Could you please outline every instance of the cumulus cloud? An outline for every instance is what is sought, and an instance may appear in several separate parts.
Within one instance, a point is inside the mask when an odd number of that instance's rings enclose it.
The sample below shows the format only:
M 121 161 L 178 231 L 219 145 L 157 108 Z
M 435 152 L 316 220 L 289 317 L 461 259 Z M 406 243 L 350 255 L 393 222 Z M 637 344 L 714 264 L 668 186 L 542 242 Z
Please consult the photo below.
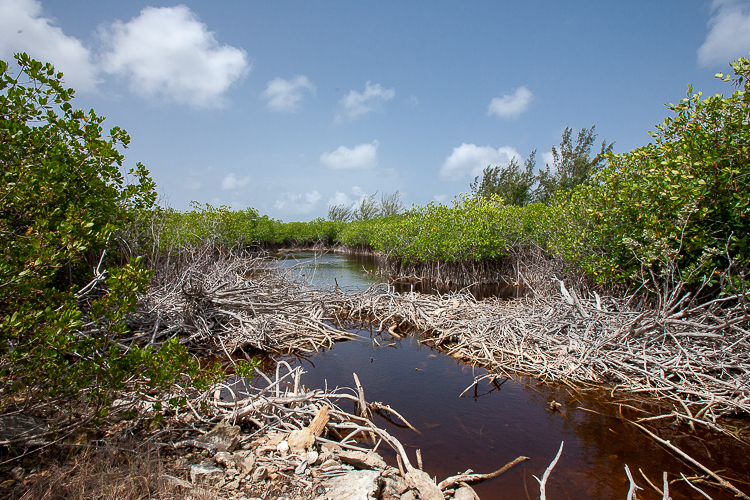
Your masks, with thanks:
M 375 140 L 371 143 L 366 143 L 360 144 L 351 149 L 342 145 L 334 151 L 329 153 L 325 152 L 320 155 L 320 162 L 324 165 L 333 169 L 345 170 L 368 169 L 377 166 L 377 150 L 379 145 L 379 141 Z
M 501 118 L 515 119 L 528 108 L 529 103 L 533 97 L 532 93 L 525 87 L 523 86 L 516 89 L 513 95 L 505 95 L 493 98 L 490 103 L 488 108 L 487 115 L 495 115 Z
M 519 154 L 514 148 L 507 146 L 495 149 L 490 146 L 478 146 L 474 144 L 470 144 L 462 143 L 461 146 L 454 148 L 452 154 L 446 158 L 439 172 L 440 177 L 445 180 L 459 180 L 463 178 L 468 174 L 472 176 L 476 176 L 481 174 L 484 168 L 490 165 L 495 166 L 507 166 L 513 157 L 521 158 Z
M 370 112 L 381 109 L 383 103 L 392 99 L 395 94 L 395 88 L 383 89 L 380 84 L 373 85 L 368 80 L 365 85 L 365 91 L 361 94 L 354 90 L 350 90 L 339 102 L 342 106 L 342 110 L 336 117 L 336 122 L 339 123 L 346 119 L 356 119 Z
M 724 65 L 738 57 L 747 56 L 750 49 L 750 3 L 733 0 L 714 0 L 712 5 L 713 15 L 708 23 L 709 29 L 706 39 L 697 52 L 698 61 L 701 66 L 706 67 L 720 65 Z
M 444 203 L 447 199 L 449 197 L 445 194 L 441 194 L 437 195 L 434 195 L 433 197 L 435 201 L 436 201 L 440 204 Z
M 329 198 L 327 202 L 327 206 L 350 205 L 352 201 L 347 194 L 339 191 L 336 191 L 333 197 Z
M 299 108 L 299 102 L 304 99 L 303 92 L 305 89 L 314 95 L 316 91 L 316 87 L 311 83 L 307 76 L 295 76 L 292 80 L 288 80 L 278 77 L 271 81 L 269 81 L 266 89 L 261 96 L 268 100 L 266 107 L 272 111 L 283 112 L 296 112 Z
M 554 163 L 554 159 L 553 155 L 551 151 L 547 152 L 543 152 L 541 155 L 543 165 L 548 165 L 552 167 Z
M 230 173 L 223 179 L 222 184 L 222 190 L 236 190 L 247 186 L 250 182 L 250 178 L 251 177 L 247 176 L 239 180 L 234 173 Z
M 280 199 L 277 199 L 274 205 L 276 209 L 285 211 L 290 213 L 305 214 L 311 212 L 315 207 L 322 197 L 316 189 L 303 195 L 292 193 L 283 193 Z
M 230 86 L 249 71 L 250 65 L 245 51 L 228 45 L 219 45 L 214 33 L 209 30 L 187 6 L 180 5 L 173 7 L 155 8 L 146 6 L 138 16 L 125 23 L 117 21 L 100 33 L 107 48 L 102 57 L 103 69 L 109 73 L 121 75 L 129 79 L 131 90 L 145 97 L 157 97 L 197 107 L 213 107 L 221 105 L 223 96 Z
M 1 0 L 0 5 L 0 57 L 7 61 L 12 60 L 13 53 L 26 51 L 32 58 L 45 62 L 52 62 L 56 69 L 63 72 L 65 84 L 81 91 L 92 91 L 99 82 L 98 73 L 92 61 L 91 52 L 78 39 L 64 34 L 61 28 L 54 26 L 54 20 L 42 16 L 42 4 L 37 0 Z

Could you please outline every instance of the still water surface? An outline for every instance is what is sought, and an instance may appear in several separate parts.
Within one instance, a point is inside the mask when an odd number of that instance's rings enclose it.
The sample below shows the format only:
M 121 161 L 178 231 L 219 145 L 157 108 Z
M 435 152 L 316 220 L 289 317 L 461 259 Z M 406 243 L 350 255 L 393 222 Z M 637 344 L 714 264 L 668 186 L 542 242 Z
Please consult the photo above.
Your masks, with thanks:
M 307 373 L 302 379 L 307 388 L 354 386 L 352 373 L 357 373 L 368 401 L 379 401 L 389 405 L 403 415 L 421 434 L 396 425 L 377 415 L 374 421 L 401 440 L 415 465 L 415 449 L 421 449 L 425 470 L 439 480 L 470 468 L 479 473 L 492 472 L 520 455 L 532 457 L 501 476 L 474 486 L 482 500 L 539 498 L 539 485 L 532 475 L 540 477 L 564 440 L 563 453 L 547 484 L 547 499 L 626 499 L 628 487 L 624 466 L 628 464 L 639 485 L 647 489 L 638 493 L 640 498 L 663 498 L 645 483 L 639 469 L 660 487 L 662 470 L 670 473 L 670 479 L 679 478 L 680 471 L 691 477 L 695 472 L 616 415 L 636 420 L 645 414 L 629 407 L 644 408 L 643 404 L 624 397 L 613 399 L 606 391 L 592 390 L 581 393 L 562 385 L 548 385 L 526 376 L 496 379 L 495 384 L 483 381 L 463 396 L 458 396 L 485 370 L 468 365 L 426 345 L 419 336 L 413 335 L 400 339 L 369 329 L 360 329 L 360 339 L 340 343 L 309 358 L 276 357 L 304 367 Z M 730 439 L 692 432 L 688 427 L 657 423 L 650 428 L 713 470 L 726 470 L 724 476 L 746 482 L 735 485 L 750 492 L 750 461 L 747 448 Z M 377 260 L 331 253 L 317 259 L 313 254 L 297 254 L 281 260 L 281 265 L 303 275 L 315 286 L 339 286 L 363 289 L 377 282 L 373 275 L 377 269 Z M 670 486 L 671 498 L 702 498 L 697 492 L 679 484 Z M 395 454 L 381 446 L 380 451 L 391 465 L 396 465 Z M 703 486 L 716 499 L 733 497 L 721 491 Z M 562 404 L 558 411 L 552 411 L 548 405 L 552 400 Z M 267 358 L 263 367 L 271 370 L 276 360 Z

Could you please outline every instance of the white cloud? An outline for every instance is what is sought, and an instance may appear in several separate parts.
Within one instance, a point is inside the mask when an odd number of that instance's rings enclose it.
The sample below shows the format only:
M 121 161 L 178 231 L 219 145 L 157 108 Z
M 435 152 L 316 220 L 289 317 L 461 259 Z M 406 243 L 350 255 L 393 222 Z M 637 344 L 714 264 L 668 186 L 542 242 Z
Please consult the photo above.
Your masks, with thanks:
M 277 199 L 274 205 L 276 209 L 285 211 L 289 213 L 306 214 L 313 210 L 322 197 L 316 189 L 303 195 L 292 193 L 283 193 L 280 199 Z
M 533 96 L 531 92 L 523 86 L 516 89 L 514 95 L 505 95 L 493 98 L 490 103 L 488 108 L 487 115 L 496 115 L 501 118 L 515 119 L 528 108 L 528 104 L 532 100 Z
M 552 168 L 554 163 L 554 159 L 553 155 L 551 151 L 547 152 L 543 152 L 541 155 L 543 165 L 549 165 L 551 169 Z
M 138 16 L 125 23 L 117 21 L 100 33 L 108 49 L 102 56 L 103 69 L 110 73 L 122 75 L 128 78 L 133 91 L 145 97 L 157 97 L 197 107 L 212 107 L 221 105 L 223 95 L 231 85 L 249 71 L 250 67 L 245 51 L 228 45 L 220 46 L 216 38 L 189 8 L 183 5 L 172 7 L 159 8 L 145 7 Z
M 307 89 L 310 93 L 314 95 L 316 91 L 316 87 L 311 83 L 307 76 L 295 76 L 292 80 L 286 80 L 282 78 L 278 77 L 268 83 L 266 90 L 262 93 L 262 97 L 268 99 L 267 108 L 273 111 L 282 112 L 293 112 L 297 111 L 299 107 L 298 103 L 304 98 L 303 94 L 303 90 Z
M 0 5 L 0 59 L 11 61 L 14 52 L 27 52 L 29 56 L 42 62 L 51 62 L 57 71 L 63 71 L 65 84 L 79 91 L 92 91 L 100 81 L 89 50 L 76 38 L 64 34 L 61 28 L 54 26 L 54 20 L 42 16 L 42 4 L 36 0 L 1 0 Z
M 352 119 L 356 119 L 370 112 L 381 109 L 383 103 L 393 98 L 395 94 L 395 89 L 383 89 L 380 84 L 371 85 L 370 80 L 365 83 L 365 90 L 362 95 L 354 90 L 350 90 L 339 102 L 342 106 L 343 110 L 336 117 L 336 122 L 340 124 L 345 118 Z
M 348 205 L 352 204 L 352 200 L 344 193 L 339 191 L 336 191 L 333 197 L 329 198 L 327 202 L 328 207 L 329 206 L 344 205 Z
M 449 197 L 445 194 L 441 194 L 437 195 L 434 195 L 433 198 L 440 204 L 444 203 L 447 199 Z
M 507 166 L 513 157 L 520 158 L 520 154 L 513 148 L 508 146 L 502 147 L 495 149 L 490 146 L 478 146 L 474 144 L 470 144 L 462 143 L 461 146 L 454 148 L 452 154 L 446 158 L 440 170 L 439 176 L 445 180 L 459 180 L 463 178 L 468 174 L 472 176 L 476 176 L 481 174 L 484 168 L 490 165 L 495 166 Z
M 379 145 L 379 141 L 375 140 L 371 143 L 366 143 L 360 144 L 351 149 L 344 146 L 341 146 L 331 153 L 324 152 L 320 157 L 320 162 L 327 167 L 334 169 L 368 169 L 377 166 L 377 150 Z
M 236 190 L 247 186 L 250 182 L 250 178 L 251 177 L 247 176 L 239 180 L 234 173 L 230 173 L 223 179 L 222 184 L 222 190 Z
M 417 106 L 419 103 L 419 101 L 417 97 L 413 95 L 411 95 L 406 101 L 406 102 L 409 106 L 413 108 Z
M 701 66 L 706 67 L 726 64 L 739 57 L 747 56 L 750 49 L 750 3 L 731 0 L 714 0 L 712 7 L 714 13 L 708 23 L 709 29 L 706 39 L 697 52 L 698 61 Z

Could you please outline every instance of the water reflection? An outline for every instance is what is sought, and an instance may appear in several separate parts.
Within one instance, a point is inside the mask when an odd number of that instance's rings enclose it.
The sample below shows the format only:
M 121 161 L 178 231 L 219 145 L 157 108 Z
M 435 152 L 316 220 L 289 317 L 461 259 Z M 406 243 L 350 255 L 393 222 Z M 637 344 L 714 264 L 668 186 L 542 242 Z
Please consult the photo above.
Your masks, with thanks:
M 330 252 L 292 252 L 277 255 L 280 268 L 287 270 L 311 285 L 323 288 L 336 286 L 353 291 L 363 291 L 374 284 L 386 281 L 378 278 L 379 267 L 377 259 L 373 257 L 348 255 Z

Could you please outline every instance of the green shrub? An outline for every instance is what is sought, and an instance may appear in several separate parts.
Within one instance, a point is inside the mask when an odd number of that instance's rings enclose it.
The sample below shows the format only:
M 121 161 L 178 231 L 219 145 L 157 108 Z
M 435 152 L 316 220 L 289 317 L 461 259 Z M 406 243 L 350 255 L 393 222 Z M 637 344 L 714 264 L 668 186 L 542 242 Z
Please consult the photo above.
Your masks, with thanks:
M 738 276 L 748 269 L 748 246 L 750 234 L 750 113 L 748 105 L 750 101 L 750 62 L 744 57 L 732 64 L 734 76 L 716 75 L 726 81 L 734 82 L 738 89 L 729 96 L 719 95 L 705 97 L 689 88 L 686 99 L 668 107 L 674 114 L 657 127 L 653 143 L 626 153 L 608 156 L 608 164 L 589 185 L 575 189 L 571 199 L 559 199 L 555 209 L 562 221 L 560 239 L 555 249 L 567 258 L 579 264 L 601 282 L 638 281 L 652 275 L 663 278 L 675 272 L 686 282 L 714 283 L 725 270 Z
M 108 267 L 109 260 L 102 256 L 113 232 L 132 222 L 132 214 L 151 208 L 156 197 L 153 181 L 142 164 L 129 172 L 133 182 L 128 183 L 120 170 L 124 157 L 117 149 L 127 147 L 130 139 L 125 131 L 115 126 L 106 138 L 102 134 L 104 118 L 72 108 L 73 89 L 64 89 L 61 75 L 49 64 L 42 64 L 22 54 L 15 56 L 20 71 L 13 75 L 6 62 L 0 61 L 0 176 L 0 246 L 4 258 L 0 260 L 0 394 L 3 398 L 25 392 L 34 399 L 87 397 L 90 408 L 102 412 L 115 393 L 126 386 L 140 390 L 165 388 L 184 373 L 198 378 L 199 367 L 178 343 L 168 342 L 158 350 L 133 348 L 125 351 L 118 346 L 118 339 L 127 334 L 124 316 L 136 307 L 136 293 L 144 291 L 150 275 L 137 258 L 120 267 Z

